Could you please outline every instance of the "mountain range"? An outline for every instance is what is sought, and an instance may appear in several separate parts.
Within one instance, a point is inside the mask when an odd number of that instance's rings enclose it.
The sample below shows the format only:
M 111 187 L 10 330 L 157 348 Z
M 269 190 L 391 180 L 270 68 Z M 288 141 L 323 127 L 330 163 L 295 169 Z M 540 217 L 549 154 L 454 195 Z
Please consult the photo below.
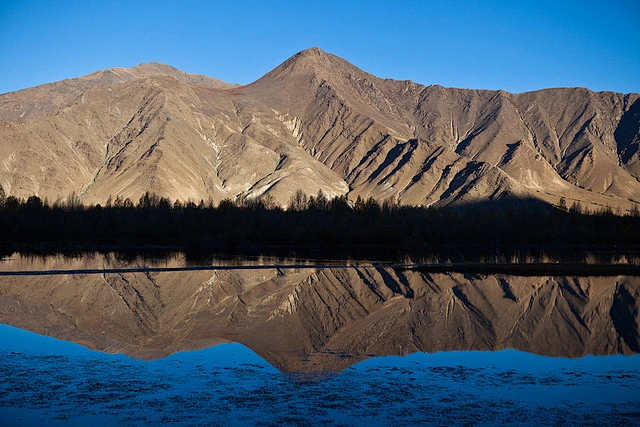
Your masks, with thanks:
M 540 200 L 557 206 L 562 197 L 568 206 L 578 202 L 588 209 L 619 208 L 622 213 L 640 205 L 640 94 L 596 92 L 581 88 L 562 88 L 515 94 L 503 91 L 459 89 L 378 78 L 331 54 L 314 47 L 297 54 L 249 85 L 233 85 L 205 76 L 188 74 L 159 63 L 104 70 L 85 76 L 0 95 L 0 184 L 8 196 L 27 197 L 34 194 L 52 201 L 76 194 L 84 203 L 104 203 L 111 196 L 137 200 L 145 191 L 180 200 L 270 197 L 285 207 L 298 188 L 308 194 L 372 198 L 403 204 L 442 207 L 511 198 Z

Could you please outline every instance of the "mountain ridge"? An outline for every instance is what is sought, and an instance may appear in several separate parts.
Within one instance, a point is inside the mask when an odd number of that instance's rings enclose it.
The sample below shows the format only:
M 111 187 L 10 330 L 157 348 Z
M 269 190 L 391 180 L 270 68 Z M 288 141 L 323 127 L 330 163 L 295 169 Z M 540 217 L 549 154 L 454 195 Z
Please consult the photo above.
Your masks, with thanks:
M 136 199 L 147 190 L 174 199 L 191 200 L 270 196 L 284 206 L 298 188 L 309 194 L 361 196 L 413 205 L 443 206 L 508 197 L 532 197 L 556 205 L 561 198 L 594 209 L 612 208 L 627 212 L 640 203 L 640 95 L 597 92 L 579 88 L 551 89 L 514 94 L 503 91 L 455 89 L 376 77 L 331 54 L 315 48 L 300 52 L 249 85 L 232 85 L 202 76 L 188 74 L 161 63 L 141 64 L 130 69 L 108 69 L 79 78 L 0 95 L 0 154 L 4 160 L 0 172 L 0 183 L 7 194 L 25 198 L 33 194 L 55 200 L 74 192 L 86 203 L 104 203 L 109 196 Z

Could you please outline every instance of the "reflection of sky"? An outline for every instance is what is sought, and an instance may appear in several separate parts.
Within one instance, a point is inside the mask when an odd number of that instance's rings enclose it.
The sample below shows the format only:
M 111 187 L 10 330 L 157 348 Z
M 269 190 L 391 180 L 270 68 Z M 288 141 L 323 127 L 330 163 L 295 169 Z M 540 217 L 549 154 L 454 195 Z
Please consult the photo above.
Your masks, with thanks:
M 148 362 L 134 360 L 126 356 L 96 353 L 77 345 L 0 324 L 0 418 L 14 423 L 53 424 L 117 423 L 134 424 L 177 422 L 181 424 L 216 423 L 223 424 L 250 424 L 343 423 L 347 425 L 407 423 L 466 423 L 493 424 L 502 422 L 538 424 L 566 423 L 633 424 L 640 407 L 640 356 L 589 356 L 578 359 L 551 358 L 510 350 L 495 352 L 444 352 L 373 358 L 357 364 L 336 375 L 317 381 L 298 381 L 281 374 L 251 350 L 239 344 L 224 344 L 203 350 L 178 353 L 164 359 Z
M 95 353 L 90 350 L 77 344 L 68 342 L 50 337 L 40 335 L 8 325 L 0 324 L 0 351 L 28 352 L 32 353 L 43 354 L 76 355 L 89 355 Z

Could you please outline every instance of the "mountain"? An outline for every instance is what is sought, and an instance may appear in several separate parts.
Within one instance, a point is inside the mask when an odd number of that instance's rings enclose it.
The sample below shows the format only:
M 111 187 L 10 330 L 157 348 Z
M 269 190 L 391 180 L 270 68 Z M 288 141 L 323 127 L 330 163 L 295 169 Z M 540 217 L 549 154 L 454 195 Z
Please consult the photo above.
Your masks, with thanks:
M 185 73 L 173 67 L 163 64 L 155 62 L 151 63 L 144 63 L 129 69 L 123 68 L 117 68 L 99 71 L 80 78 L 69 79 L 1 95 L 0 108 L 0 122 L 12 121 L 22 118 L 36 118 L 43 117 L 62 107 L 67 106 L 86 91 L 98 87 L 109 87 L 116 84 L 130 81 L 149 76 L 170 76 L 186 84 L 223 89 L 227 89 L 237 86 L 210 77 Z
M 24 197 L 34 194 L 53 200 L 75 193 L 86 203 L 104 203 L 109 196 L 136 199 L 147 190 L 175 199 L 218 200 L 225 198 L 270 196 L 285 206 L 298 188 L 309 194 L 361 196 L 415 205 L 436 206 L 459 205 L 489 200 L 533 198 L 556 205 L 563 196 L 570 207 L 575 201 L 591 209 L 611 208 L 626 211 L 640 204 L 640 94 L 597 93 L 583 88 L 541 90 L 517 95 L 501 91 L 458 89 L 378 78 L 339 58 L 313 47 L 295 55 L 257 81 L 245 86 L 232 85 L 206 77 L 187 74 L 162 64 L 144 64 L 128 69 L 114 69 L 0 96 L 0 183 L 8 195 Z
M 459 350 L 496 350 L 511 348 L 538 354 L 565 357 L 579 357 L 589 354 L 632 354 L 640 351 L 640 282 L 633 276 L 601 277 L 546 276 L 542 277 L 449 273 L 428 274 L 423 272 L 377 267 L 328 268 L 197 271 L 162 273 L 75 274 L 52 276 L 5 276 L 0 278 L 0 322 L 81 344 L 95 350 L 107 352 L 122 352 L 137 358 L 154 359 L 187 349 L 200 349 L 224 342 L 239 342 L 250 348 L 281 371 L 293 373 L 336 372 L 373 355 L 403 355 L 418 351 L 429 352 Z M 87 267 L 86 261 L 57 259 L 35 260 L 30 267 L 40 269 L 70 269 Z M 92 266 L 110 267 L 123 265 L 113 260 L 94 259 Z

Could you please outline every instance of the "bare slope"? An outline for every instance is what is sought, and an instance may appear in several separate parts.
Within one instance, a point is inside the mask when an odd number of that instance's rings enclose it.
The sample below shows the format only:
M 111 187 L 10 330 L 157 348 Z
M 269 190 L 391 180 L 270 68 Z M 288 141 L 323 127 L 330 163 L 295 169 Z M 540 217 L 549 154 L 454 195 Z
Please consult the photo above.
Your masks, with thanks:
M 159 63 L 144 63 L 128 69 L 124 68 L 116 68 L 99 71 L 83 77 L 64 80 L 10 93 L 0 95 L 0 122 L 12 121 L 21 118 L 29 118 L 42 117 L 56 110 L 69 104 L 87 90 L 98 87 L 106 87 L 144 77 L 155 76 L 171 76 L 187 84 L 213 88 L 230 88 L 236 86 L 207 76 L 185 73 L 173 67 Z
M 378 79 L 337 57 L 315 48 L 300 52 L 251 85 L 238 87 L 202 76 L 190 75 L 161 64 L 145 64 L 129 69 L 114 69 L 0 96 L 0 170 L 0 183 L 8 194 L 24 197 L 33 194 L 54 199 L 75 192 L 88 202 L 103 202 L 110 196 L 130 197 L 134 201 L 147 189 L 175 199 L 221 199 L 225 197 L 258 197 L 268 194 L 284 205 L 298 188 L 312 195 L 320 190 L 329 195 L 370 196 L 402 203 L 440 206 L 511 197 L 533 197 L 556 204 L 561 197 L 594 208 L 609 206 L 626 210 L 640 202 L 639 120 L 640 94 L 595 93 L 585 89 L 552 89 L 522 94 L 425 86 L 410 82 Z

